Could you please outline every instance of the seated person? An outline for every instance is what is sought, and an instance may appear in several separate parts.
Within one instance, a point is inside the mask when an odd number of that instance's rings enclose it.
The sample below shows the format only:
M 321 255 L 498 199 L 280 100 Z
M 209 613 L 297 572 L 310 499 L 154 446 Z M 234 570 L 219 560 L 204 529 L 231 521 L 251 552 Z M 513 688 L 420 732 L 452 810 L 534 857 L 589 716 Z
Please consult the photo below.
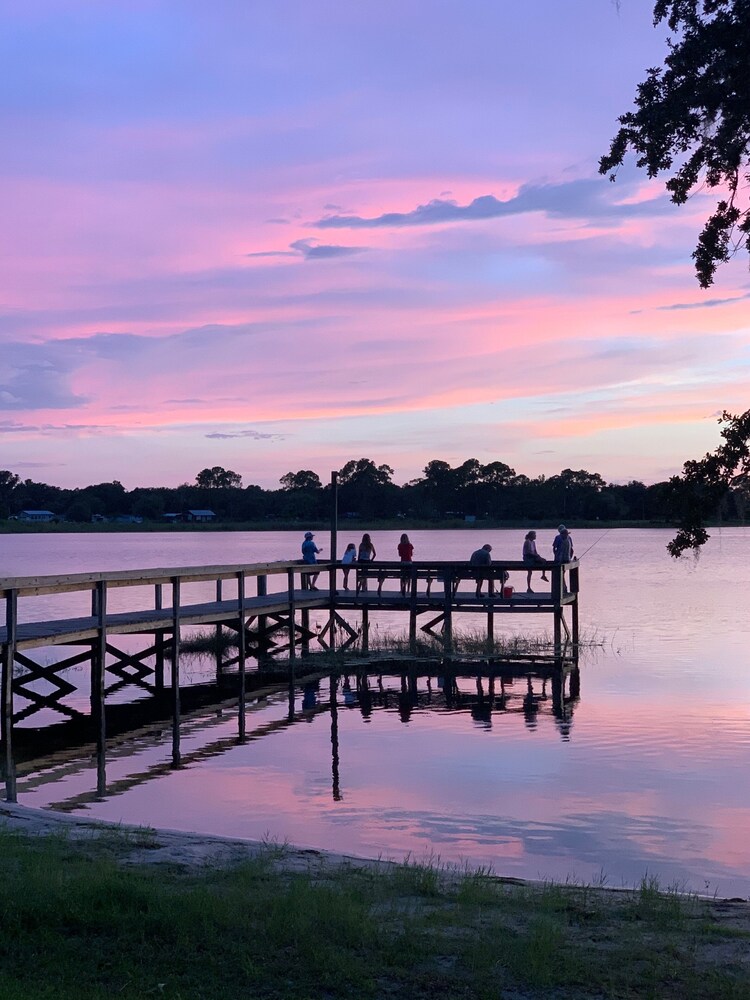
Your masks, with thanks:
M 477 550 L 473 552 L 470 558 L 469 563 L 471 567 L 488 567 L 492 564 L 491 556 L 492 546 L 487 543 Z M 473 574 L 476 580 L 476 598 L 481 597 L 482 584 L 484 580 L 489 579 L 490 575 L 488 571 L 484 572 L 478 568 Z

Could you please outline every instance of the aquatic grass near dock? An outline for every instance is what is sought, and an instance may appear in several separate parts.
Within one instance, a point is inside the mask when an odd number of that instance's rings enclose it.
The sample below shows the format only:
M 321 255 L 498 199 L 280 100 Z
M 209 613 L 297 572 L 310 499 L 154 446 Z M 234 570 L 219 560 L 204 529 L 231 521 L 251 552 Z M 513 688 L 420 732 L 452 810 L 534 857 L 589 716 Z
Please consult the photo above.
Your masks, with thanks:
M 196 996 L 204 1000 L 250 995 L 279 1000 L 314 996 L 424 998 L 524 996 L 525 1000 L 658 997 L 662 1000 L 740 1000 L 750 994 L 750 906 L 661 892 L 657 882 L 647 878 L 636 890 L 610 891 L 583 885 L 533 884 L 495 878 L 489 871 L 442 865 L 437 857 L 403 863 L 334 861 L 316 853 L 232 844 L 232 863 L 195 859 L 195 837 L 186 843 L 182 862 L 172 834 L 170 863 L 143 862 L 159 854 L 161 833 L 150 831 L 145 849 L 138 838 L 112 827 L 106 832 L 39 837 L 0 832 L 5 876 L 0 908 L 3 928 L 0 995 L 18 1000 L 47 996 L 62 1000 L 136 1000 L 153 995 L 169 1000 Z
M 491 640 L 482 629 L 454 629 L 452 636 L 452 655 L 485 657 L 489 656 L 507 656 L 551 655 L 555 649 L 552 635 L 547 632 L 530 635 L 511 633 L 494 636 Z M 370 630 L 368 655 L 388 654 L 406 657 L 427 658 L 444 657 L 445 652 L 442 638 L 422 633 L 413 644 L 404 633 L 381 629 L 377 625 Z M 187 656 L 215 656 L 237 651 L 237 633 L 224 629 L 199 629 L 181 641 L 181 653 Z M 577 645 L 579 651 L 603 648 L 607 642 L 599 629 L 581 631 Z M 342 654 L 325 651 L 317 651 L 305 655 L 306 660 L 337 660 L 341 656 L 361 652 L 361 636 Z M 341 640 L 347 638 L 346 632 L 339 630 Z

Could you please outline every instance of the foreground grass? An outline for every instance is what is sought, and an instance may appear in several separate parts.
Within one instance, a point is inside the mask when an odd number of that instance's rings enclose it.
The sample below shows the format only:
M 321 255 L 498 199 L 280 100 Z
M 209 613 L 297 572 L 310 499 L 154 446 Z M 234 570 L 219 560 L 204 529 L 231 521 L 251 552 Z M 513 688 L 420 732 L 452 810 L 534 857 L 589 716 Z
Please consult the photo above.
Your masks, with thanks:
M 88 842 L 0 834 L 2 859 L 0 996 L 6 1000 L 82 1000 L 157 997 L 178 1000 L 246 997 L 273 998 L 343 997 L 474 998 L 745 998 L 750 996 L 748 908 L 740 904 L 718 904 L 658 891 L 653 882 L 625 894 L 583 888 L 508 884 L 481 873 L 449 873 L 435 866 L 411 864 L 365 868 L 320 866 L 303 873 L 291 871 L 282 851 L 269 848 L 258 857 L 231 867 L 200 869 L 175 866 L 122 864 L 133 847 L 132 837 L 111 832 Z M 145 834 L 141 849 L 151 846 Z

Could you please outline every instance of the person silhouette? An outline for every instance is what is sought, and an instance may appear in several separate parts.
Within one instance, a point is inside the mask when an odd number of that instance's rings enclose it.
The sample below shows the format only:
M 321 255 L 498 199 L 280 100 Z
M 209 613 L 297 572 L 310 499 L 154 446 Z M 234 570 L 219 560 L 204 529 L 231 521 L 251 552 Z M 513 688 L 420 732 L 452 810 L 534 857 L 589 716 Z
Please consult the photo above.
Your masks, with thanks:
M 546 561 L 538 553 L 536 547 L 536 531 L 530 530 L 525 537 L 522 552 L 522 561 L 530 567 L 542 565 L 546 567 Z M 527 571 L 527 593 L 533 593 L 531 586 L 531 578 L 533 570 L 530 568 Z M 541 579 L 546 582 L 548 578 L 546 574 L 546 570 L 542 569 Z

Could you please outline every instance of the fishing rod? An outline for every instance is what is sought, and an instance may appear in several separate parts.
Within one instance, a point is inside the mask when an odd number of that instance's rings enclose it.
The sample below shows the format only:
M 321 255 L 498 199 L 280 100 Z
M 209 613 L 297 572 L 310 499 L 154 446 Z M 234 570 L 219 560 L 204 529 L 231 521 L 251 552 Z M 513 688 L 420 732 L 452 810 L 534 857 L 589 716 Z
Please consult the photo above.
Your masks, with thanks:
M 577 557 L 579 561 L 600 541 L 613 529 L 609 527 L 605 532 L 590 545 L 581 555 Z

